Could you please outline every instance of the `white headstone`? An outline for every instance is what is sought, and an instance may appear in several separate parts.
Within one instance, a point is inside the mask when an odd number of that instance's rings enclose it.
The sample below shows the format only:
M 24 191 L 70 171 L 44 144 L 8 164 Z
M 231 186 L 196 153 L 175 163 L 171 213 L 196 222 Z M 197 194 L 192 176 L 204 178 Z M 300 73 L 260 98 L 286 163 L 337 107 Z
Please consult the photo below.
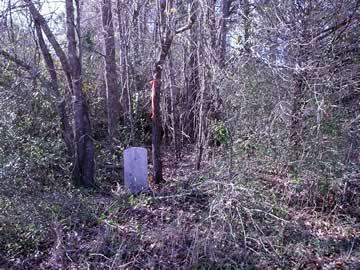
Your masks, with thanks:
M 124 180 L 125 186 L 129 189 L 131 193 L 145 192 L 149 190 L 149 186 L 147 176 L 148 178 L 148 168 L 147 149 L 140 147 L 129 147 L 124 152 Z

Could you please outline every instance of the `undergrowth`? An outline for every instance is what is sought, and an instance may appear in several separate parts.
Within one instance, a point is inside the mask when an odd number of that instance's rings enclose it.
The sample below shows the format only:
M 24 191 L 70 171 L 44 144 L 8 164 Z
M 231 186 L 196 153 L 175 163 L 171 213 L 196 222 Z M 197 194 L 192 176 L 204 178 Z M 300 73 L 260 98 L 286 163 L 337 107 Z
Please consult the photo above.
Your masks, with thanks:
M 309 185 L 306 174 L 299 179 L 289 176 L 260 173 L 258 169 L 235 170 L 230 176 L 226 169 L 219 169 L 222 163 L 213 163 L 205 165 L 202 171 L 194 172 L 191 166 L 193 157 L 187 156 L 174 168 L 166 168 L 167 183 L 157 192 L 150 194 L 130 195 L 119 185 L 112 185 L 112 190 L 91 192 L 84 190 L 75 190 L 71 186 L 53 183 L 52 187 L 44 188 L 34 185 L 8 189 L 3 185 L 0 198 L 1 216 L 0 263 L 4 269 L 357 269 L 360 256 L 359 220 L 355 213 L 346 212 L 348 207 L 340 200 L 339 190 L 333 184 L 325 188 L 320 183 L 317 187 Z M 319 189 L 324 189 L 322 198 L 319 194 Z

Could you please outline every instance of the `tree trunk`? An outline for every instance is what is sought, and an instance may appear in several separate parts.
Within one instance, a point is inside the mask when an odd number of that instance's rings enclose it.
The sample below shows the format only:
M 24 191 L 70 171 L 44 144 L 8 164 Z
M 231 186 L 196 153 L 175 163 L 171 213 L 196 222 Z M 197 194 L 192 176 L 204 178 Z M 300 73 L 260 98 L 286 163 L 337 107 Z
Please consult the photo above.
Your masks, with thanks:
M 160 101 L 161 81 L 162 73 L 160 68 L 154 71 L 154 78 L 152 81 L 152 92 L 151 97 L 152 101 L 152 116 L 151 114 L 152 122 L 152 151 L 153 169 L 153 173 L 154 179 L 157 184 L 161 183 L 163 179 L 162 172 L 161 149 L 161 133 L 160 135 L 161 127 Z
M 251 22 L 250 13 L 251 11 L 250 6 L 250 0 L 244 0 L 243 5 L 244 5 L 243 9 L 244 17 L 244 48 L 246 53 L 249 54 L 251 53 L 251 43 L 250 39 L 251 31 Z
M 56 39 L 45 19 L 39 12 L 32 2 L 31 0 L 23 0 L 27 5 L 30 12 L 35 22 L 36 20 L 40 25 L 46 36 L 48 40 L 54 49 L 55 52 L 60 61 L 61 65 L 66 76 L 70 92 L 72 92 L 72 88 L 73 84 L 72 83 L 71 70 L 68 59 L 67 58 L 65 53 Z
M 166 34 L 165 40 L 161 47 L 161 51 L 158 59 L 155 64 L 153 72 L 152 89 L 151 101 L 152 123 L 152 148 L 153 170 L 153 176 L 156 184 L 160 184 L 163 180 L 162 172 L 161 151 L 161 116 L 160 107 L 161 87 L 162 71 L 165 60 L 167 56 L 173 39 L 173 35 L 168 31 Z
M 230 13 L 230 6 L 231 0 L 222 0 L 222 15 L 220 21 L 219 34 L 218 57 L 219 65 L 220 67 L 224 67 L 225 63 L 226 50 L 227 44 L 227 39 L 228 29 L 227 25 Z
M 118 30 L 120 42 L 120 56 L 121 82 L 121 103 L 123 110 L 123 114 L 124 118 L 125 126 L 130 127 L 130 141 L 131 143 L 134 131 L 134 125 L 132 117 L 130 85 L 129 66 L 129 22 L 128 24 L 125 11 L 125 7 L 122 5 L 121 0 L 117 0 L 117 8 Z
M 293 72 L 294 89 L 293 96 L 293 101 L 290 131 L 290 151 L 291 163 L 289 167 L 292 173 L 298 173 L 303 146 L 303 138 L 304 122 L 303 115 L 306 103 L 306 96 L 308 75 L 306 70 L 309 52 L 309 48 L 308 46 L 310 39 L 308 32 L 308 19 L 309 13 L 308 9 L 303 9 L 295 8 L 295 14 L 301 18 L 299 26 L 293 21 L 293 28 L 297 37 L 295 48 L 295 63 L 297 67 Z
M 68 151 L 69 156 L 74 157 L 74 150 L 73 141 L 74 137 L 71 125 L 70 126 L 69 118 L 66 111 L 66 107 L 65 98 L 61 96 L 58 83 L 58 79 L 53 59 L 45 42 L 42 33 L 41 27 L 39 23 L 35 20 L 35 26 L 36 32 L 38 39 L 39 46 L 45 61 L 45 63 L 51 79 L 51 87 L 52 93 L 56 99 L 56 109 L 60 119 L 62 134 L 64 141 Z
M 87 105 L 84 94 L 82 90 L 82 71 L 81 60 L 77 52 L 77 44 L 75 32 L 75 24 L 73 0 L 66 0 L 66 16 L 67 30 L 68 52 L 68 57 L 71 69 L 72 80 L 73 84 L 74 98 L 73 104 L 74 114 L 75 141 L 76 151 L 76 158 L 73 171 L 73 178 L 75 185 L 78 185 L 86 187 L 94 187 L 95 163 L 94 157 L 95 153 L 95 149 L 91 135 L 91 128 Z M 76 25 L 78 33 L 80 33 L 80 24 Z
M 201 164 L 203 153 L 205 141 L 205 136 L 206 124 L 205 126 L 206 118 L 205 120 L 204 98 L 206 83 L 204 73 L 206 72 L 202 72 L 202 81 L 199 105 L 199 117 L 198 115 L 199 120 L 198 131 L 197 142 L 197 146 L 198 150 L 197 157 L 196 169 L 198 170 L 201 168 Z
M 299 74 L 295 75 L 295 80 L 293 100 L 292 114 L 291 123 L 290 130 L 291 128 L 290 141 L 291 161 L 290 170 L 295 173 L 297 170 L 298 164 L 300 160 L 301 156 L 302 148 L 303 118 L 303 114 L 305 103 L 305 87 L 304 78 Z
M 102 14 L 102 20 L 104 37 L 105 53 L 105 70 L 106 92 L 107 115 L 108 123 L 108 131 L 110 142 L 112 142 L 115 134 L 119 119 L 120 109 L 119 94 L 117 80 L 117 69 L 115 53 L 115 42 L 113 22 L 112 9 L 111 4 L 111 0 L 103 0 L 101 8 Z
M 176 31 L 171 31 L 169 26 L 166 24 L 165 9 L 171 10 L 171 3 L 168 8 L 165 0 L 161 0 L 159 4 L 159 8 L 161 36 L 161 44 L 160 53 L 154 67 L 153 72 L 153 78 L 151 82 L 152 86 L 152 94 L 151 98 L 152 110 L 152 148 L 153 170 L 153 175 L 155 183 L 160 184 L 163 180 L 162 172 L 161 151 L 161 140 L 160 136 L 161 126 L 160 101 L 161 93 L 161 87 L 162 71 L 166 57 L 167 57 L 173 40 L 176 34 L 179 34 L 191 28 L 196 19 L 192 15 L 189 19 L 188 24 L 175 30 Z
M 176 84 L 175 73 L 172 55 L 170 51 L 168 58 L 169 64 L 169 69 L 170 89 L 171 107 L 173 135 L 173 142 L 175 150 L 175 154 L 176 158 L 180 158 L 181 154 L 180 136 L 179 131 L 180 127 L 179 123 L 180 123 L 178 107 L 178 88 Z
M 186 131 L 190 138 L 191 143 L 194 143 L 196 139 L 196 127 L 195 119 L 196 105 L 196 101 L 200 87 L 199 70 L 198 52 L 199 42 L 198 33 L 199 29 L 197 24 L 196 26 L 190 29 L 190 44 L 189 48 L 190 54 L 188 67 L 190 72 L 189 81 L 187 92 L 187 114 L 188 112 L 187 119 L 187 127 Z M 194 20 L 197 20 L 198 14 L 198 4 L 196 0 L 191 7 L 191 14 Z

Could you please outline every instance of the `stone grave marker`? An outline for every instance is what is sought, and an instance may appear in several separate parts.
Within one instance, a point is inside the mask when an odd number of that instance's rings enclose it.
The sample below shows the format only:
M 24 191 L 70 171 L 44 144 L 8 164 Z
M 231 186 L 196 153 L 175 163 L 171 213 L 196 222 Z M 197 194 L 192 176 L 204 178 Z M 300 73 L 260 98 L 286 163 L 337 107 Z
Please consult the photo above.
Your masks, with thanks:
M 147 177 L 148 177 L 148 168 L 147 149 L 140 147 L 129 147 L 124 152 L 124 179 L 125 187 L 129 189 L 130 192 L 134 194 L 134 193 L 145 192 L 149 191 L 149 185 Z

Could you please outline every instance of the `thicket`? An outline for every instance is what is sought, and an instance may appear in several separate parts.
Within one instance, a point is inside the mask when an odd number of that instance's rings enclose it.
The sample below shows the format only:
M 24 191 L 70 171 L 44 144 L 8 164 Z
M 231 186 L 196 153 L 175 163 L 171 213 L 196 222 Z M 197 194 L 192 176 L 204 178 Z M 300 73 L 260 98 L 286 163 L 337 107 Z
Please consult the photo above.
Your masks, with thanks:
M 118 92 L 129 94 L 128 108 L 120 99 L 121 107 L 113 138 L 109 138 L 108 91 L 103 50 L 105 26 L 99 30 L 101 5 L 94 0 L 82 3 L 82 90 L 85 96 L 92 129 L 91 140 L 95 148 L 96 185 L 92 190 L 73 186 L 72 177 L 74 162 L 63 139 L 63 132 L 56 105 L 59 99 L 51 94 L 47 67 L 40 49 L 33 18 L 22 1 L 0 4 L 0 28 L 3 33 L 0 46 L 0 181 L 0 265 L 6 269 L 333 269 L 358 269 L 360 257 L 359 222 L 360 215 L 359 126 L 359 1 L 190 1 L 189 5 L 179 1 L 167 1 L 166 10 L 161 14 L 161 1 L 112 1 L 117 52 Z M 138 145 L 151 149 L 151 73 L 167 29 L 173 30 L 187 22 L 188 18 L 196 20 L 188 30 L 174 37 L 163 67 L 160 107 L 162 114 L 162 156 L 165 181 L 160 185 L 152 183 L 152 193 L 135 196 L 127 193 L 122 186 L 122 152 L 127 146 Z M 50 44 L 46 41 L 55 62 L 61 96 L 70 119 L 74 120 L 73 97 L 69 91 L 64 71 Z M 58 11 L 46 15 L 47 21 L 65 49 L 65 15 Z M 34 2 L 42 13 L 52 5 Z

